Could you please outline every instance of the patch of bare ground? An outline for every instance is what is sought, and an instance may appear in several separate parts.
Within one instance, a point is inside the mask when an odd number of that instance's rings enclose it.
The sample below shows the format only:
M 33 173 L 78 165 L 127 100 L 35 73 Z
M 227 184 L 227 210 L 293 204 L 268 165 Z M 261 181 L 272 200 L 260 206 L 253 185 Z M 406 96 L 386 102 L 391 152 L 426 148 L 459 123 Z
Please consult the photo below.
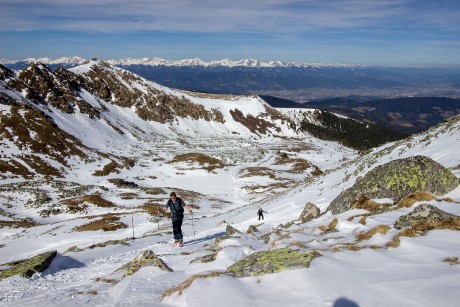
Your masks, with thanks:
M 110 279 L 99 277 L 98 277 L 94 280 L 97 282 L 101 282 L 108 283 L 114 285 L 118 283 L 119 281 L 114 279 Z
M 101 230 L 106 231 L 114 231 L 120 229 L 128 228 L 128 226 L 120 221 L 120 217 L 116 215 L 110 214 L 106 214 L 101 216 L 100 216 L 95 220 L 89 223 L 74 228 L 74 231 L 80 232 L 89 231 L 97 231 Z
M 178 163 L 182 162 L 191 163 L 196 163 L 200 165 L 202 170 L 203 169 L 209 172 L 211 172 L 218 168 L 222 168 L 225 166 L 224 163 L 217 159 L 206 155 L 201 153 L 188 153 L 184 154 L 177 155 L 169 162 L 167 163 Z
M 190 287 L 194 280 L 200 278 L 211 278 L 220 276 L 224 272 L 210 272 L 212 273 L 202 274 L 196 274 L 192 276 L 186 280 L 176 287 L 167 290 L 162 294 L 160 299 L 162 300 L 166 297 L 170 296 L 175 293 L 178 292 L 179 295 L 183 295 L 181 294 L 189 287 Z
M 352 203 L 351 208 L 359 209 L 363 209 L 368 211 L 372 214 L 377 214 L 385 212 L 392 210 L 393 204 L 387 203 L 378 203 L 374 201 L 371 200 L 365 196 L 363 196 L 359 199 Z
M 271 128 L 278 132 L 281 131 L 279 127 L 268 121 L 262 118 L 258 117 L 257 118 L 249 114 L 246 117 L 240 110 L 236 109 L 234 110 L 230 110 L 230 113 L 235 121 L 240 123 L 249 129 L 253 133 L 259 135 L 259 133 L 264 135 L 268 133 L 268 129 Z
M 242 176 L 241 174 L 239 178 L 257 177 L 258 176 L 263 177 L 265 176 L 270 178 L 271 179 L 275 180 L 276 178 L 274 171 L 267 167 L 249 167 L 245 169 L 244 168 Z
M 359 233 L 356 237 L 358 242 L 365 241 L 363 240 L 368 240 L 378 233 L 385 235 L 391 228 L 390 226 L 386 225 L 379 225 L 375 227 L 368 231 L 363 232 Z
M 366 221 L 367 217 L 371 215 L 371 213 L 365 213 L 367 214 L 362 214 L 354 215 L 346 219 L 351 222 L 354 219 L 358 217 L 360 217 L 360 220 L 357 222 L 363 225 L 366 225 Z
M 402 207 L 408 208 L 412 206 L 415 202 L 422 201 L 429 201 L 437 199 L 435 196 L 430 193 L 426 192 L 417 192 L 419 193 L 414 193 L 404 198 L 396 204 L 398 208 L 404 208 Z
M 40 224 L 36 222 L 29 218 L 24 219 L 19 220 L 1 221 L 0 219 L 0 228 L 31 228 L 40 225 Z
M 400 244 L 400 237 L 411 237 L 422 236 L 431 230 L 438 229 L 460 230 L 460 218 L 452 218 L 444 220 L 435 220 L 423 222 L 410 227 L 402 231 L 393 237 L 391 241 L 386 244 L 387 247 L 398 247 Z
M 95 176 L 106 176 L 112 173 L 118 173 L 120 172 L 116 169 L 120 167 L 120 166 L 118 163 L 113 160 L 111 160 L 111 162 L 104 166 L 102 170 L 95 171 L 93 174 Z
M 112 208 L 117 206 L 115 204 L 103 198 L 98 194 L 91 195 L 86 195 L 79 197 L 68 199 L 61 200 L 61 203 L 67 206 L 69 212 L 86 212 L 89 207 L 88 203 L 99 207 L 106 208 Z
M 315 166 L 311 164 L 306 160 L 300 158 L 278 157 L 275 161 L 274 165 L 287 165 L 292 164 L 292 168 L 291 168 L 290 172 L 295 173 L 302 173 L 306 170 L 312 168 L 313 168 L 312 175 L 316 176 L 321 174 L 321 171 Z
M 457 257 L 449 257 L 447 258 L 446 258 L 442 261 L 449 263 L 451 265 L 459 265 L 460 263 L 459 258 Z

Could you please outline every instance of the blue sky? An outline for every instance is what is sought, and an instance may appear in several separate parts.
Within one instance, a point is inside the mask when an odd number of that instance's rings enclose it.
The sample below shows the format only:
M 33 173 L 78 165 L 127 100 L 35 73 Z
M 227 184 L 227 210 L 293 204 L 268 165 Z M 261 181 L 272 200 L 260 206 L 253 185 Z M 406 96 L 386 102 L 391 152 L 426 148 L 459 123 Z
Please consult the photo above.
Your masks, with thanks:
M 47 57 L 80 56 L 85 58 L 116 59 L 123 58 L 158 57 L 169 59 L 199 58 L 209 60 L 253 58 L 260 60 L 270 60 L 388 65 L 460 65 L 460 0 L 325 0 L 321 1 L 275 0 L 76 0 L 0 0 L 0 58 L 13 59 L 32 57 Z

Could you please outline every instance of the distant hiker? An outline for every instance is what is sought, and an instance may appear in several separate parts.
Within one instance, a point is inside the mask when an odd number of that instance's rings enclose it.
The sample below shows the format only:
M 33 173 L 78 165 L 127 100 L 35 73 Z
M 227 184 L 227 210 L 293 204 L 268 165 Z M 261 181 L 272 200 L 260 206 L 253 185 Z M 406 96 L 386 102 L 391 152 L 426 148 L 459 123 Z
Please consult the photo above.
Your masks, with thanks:
M 264 213 L 269 213 L 265 211 L 260 207 L 259 206 L 258 213 L 258 220 L 262 220 L 260 219 L 264 220 L 263 212 Z
M 190 206 L 185 204 L 185 203 L 181 198 L 177 197 L 175 192 L 170 192 L 170 198 L 163 209 L 164 212 L 169 209 L 172 214 L 172 220 L 173 232 L 175 241 L 173 246 L 182 246 L 183 240 L 183 236 L 181 228 L 184 217 L 184 207 L 187 209 L 189 214 L 193 214 Z

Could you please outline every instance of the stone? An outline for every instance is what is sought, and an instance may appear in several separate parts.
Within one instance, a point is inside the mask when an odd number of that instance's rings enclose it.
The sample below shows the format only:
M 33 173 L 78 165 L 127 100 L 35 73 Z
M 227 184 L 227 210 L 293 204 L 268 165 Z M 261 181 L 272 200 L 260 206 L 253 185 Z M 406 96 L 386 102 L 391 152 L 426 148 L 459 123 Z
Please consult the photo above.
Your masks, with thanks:
M 432 205 L 426 204 L 421 204 L 414 209 L 411 213 L 404 215 L 400 217 L 395 221 L 394 226 L 396 229 L 400 229 L 419 225 L 424 224 L 430 224 L 435 226 L 432 228 L 438 228 L 442 229 L 447 228 L 451 228 L 448 226 L 453 226 L 455 229 L 460 223 L 460 216 L 448 213 Z M 436 227 L 435 225 L 442 226 L 443 227 Z
M 27 259 L 24 259 L 0 265 L 2 267 L 7 267 L 6 269 L 0 272 L 0 280 L 6 278 L 17 275 L 30 278 L 33 274 L 42 272 L 47 269 L 57 254 L 57 250 L 52 250 Z
M 460 180 L 447 169 L 441 165 L 429 158 L 424 156 L 415 156 L 408 158 L 395 160 L 375 168 L 361 178 L 351 187 L 342 192 L 339 196 L 332 201 L 328 209 L 334 214 L 340 213 L 350 209 L 352 204 L 364 196 L 370 199 L 377 198 L 390 198 L 396 203 L 405 197 L 413 193 L 420 192 L 428 192 L 437 195 L 443 195 L 457 187 L 460 183 Z
M 320 212 L 320 209 L 312 203 L 310 202 L 308 202 L 305 206 L 303 210 L 300 215 L 299 220 L 303 223 L 305 223 L 319 216 Z
M 315 251 L 305 253 L 301 252 L 289 249 L 290 248 L 281 248 L 268 251 L 256 252 L 246 257 L 227 268 L 226 273 L 235 277 L 239 277 L 258 276 L 267 274 L 280 272 L 287 269 L 308 268 L 312 260 L 322 255 Z

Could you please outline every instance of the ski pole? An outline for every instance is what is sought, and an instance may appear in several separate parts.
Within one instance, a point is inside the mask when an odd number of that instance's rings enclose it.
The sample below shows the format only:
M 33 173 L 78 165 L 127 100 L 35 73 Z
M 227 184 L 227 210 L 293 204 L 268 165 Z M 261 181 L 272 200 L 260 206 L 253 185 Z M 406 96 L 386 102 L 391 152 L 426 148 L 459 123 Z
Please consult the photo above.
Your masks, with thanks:
M 132 226 L 133 234 L 132 239 L 134 240 L 135 239 L 134 228 L 134 216 L 132 216 Z
M 191 215 L 192 215 L 192 223 L 194 235 L 194 240 L 196 241 L 195 233 L 195 229 L 194 222 L 193 211 Z

